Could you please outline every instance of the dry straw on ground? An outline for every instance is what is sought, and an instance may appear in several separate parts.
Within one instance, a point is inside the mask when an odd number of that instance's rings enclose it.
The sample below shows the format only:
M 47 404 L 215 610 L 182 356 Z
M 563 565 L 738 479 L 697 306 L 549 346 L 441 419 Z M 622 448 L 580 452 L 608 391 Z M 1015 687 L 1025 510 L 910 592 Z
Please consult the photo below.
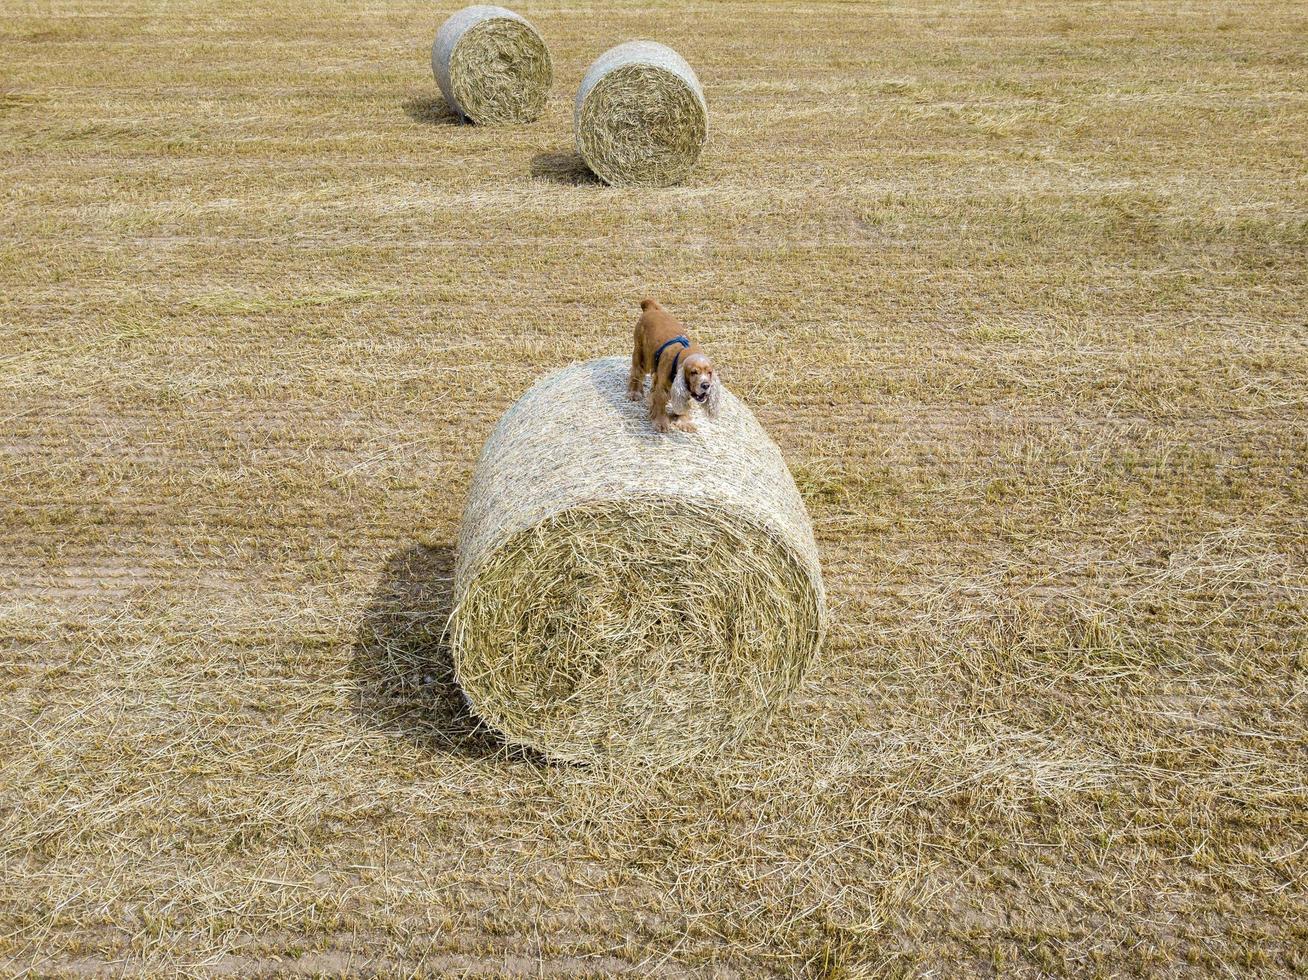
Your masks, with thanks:
M 780 452 L 744 405 L 726 392 L 718 419 L 701 421 L 698 433 L 659 435 L 650 427 L 644 407 L 625 399 L 626 361 L 612 357 L 574 365 L 541 381 L 504 415 L 479 459 L 461 532 L 452 631 L 458 677 L 475 710 L 511 739 L 562 759 L 586 761 L 614 758 L 668 765 L 735 741 L 793 690 L 820 645 L 825 619 L 822 581 L 809 518 Z
M 432 68 L 444 98 L 453 110 L 480 124 L 528 123 L 541 117 L 552 80 L 552 67 L 549 52 L 542 38 L 525 18 L 501 6 L 475 5 L 456 12 L 441 25 L 432 48 Z
M 610 193 L 583 180 L 544 126 L 451 127 L 421 51 L 441 18 L 430 3 L 8 2 L 0 17 L 0 976 L 314 976 L 1150 978 L 1308 976 L 1308 348 L 1307 5 L 1299 1 L 1114 4 L 1049 3 L 826 2 L 553 5 L 527 8 L 569 82 L 547 109 L 567 115 L 583 69 L 613 40 L 695 24 L 676 41 L 713 96 L 714 140 L 682 191 Z M 468 732 L 445 646 L 455 539 L 478 453 L 499 417 L 548 366 L 612 353 L 629 321 L 613 312 L 654 287 L 732 372 L 731 385 L 783 451 L 812 517 L 832 621 L 820 658 L 773 720 L 719 760 L 652 773 L 615 766 L 538 765 Z
M 589 67 L 577 94 L 574 111 L 576 147 L 588 165 L 602 180 L 615 185 L 667 186 L 684 180 L 698 159 L 707 138 L 707 107 L 699 80 L 687 62 L 672 49 L 651 41 L 632 41 L 607 50 Z

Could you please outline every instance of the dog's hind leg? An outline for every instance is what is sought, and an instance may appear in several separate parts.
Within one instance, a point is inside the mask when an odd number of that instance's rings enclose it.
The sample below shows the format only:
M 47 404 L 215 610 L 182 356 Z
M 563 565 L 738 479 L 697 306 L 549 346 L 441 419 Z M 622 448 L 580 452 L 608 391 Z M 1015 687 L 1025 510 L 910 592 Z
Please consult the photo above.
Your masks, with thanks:
M 627 398 L 632 401 L 639 401 L 643 398 L 644 389 L 645 371 L 643 361 L 643 329 L 639 320 L 635 328 L 633 343 L 633 350 L 627 390 Z

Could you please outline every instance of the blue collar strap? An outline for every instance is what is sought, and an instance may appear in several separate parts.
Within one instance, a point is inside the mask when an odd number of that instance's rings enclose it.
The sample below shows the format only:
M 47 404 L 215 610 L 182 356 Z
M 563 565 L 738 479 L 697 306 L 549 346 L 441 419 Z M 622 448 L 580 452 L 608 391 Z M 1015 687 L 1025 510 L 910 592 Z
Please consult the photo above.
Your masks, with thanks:
M 674 379 L 681 355 L 690 345 L 688 338 L 683 335 L 679 335 L 663 343 L 656 351 L 654 357 L 653 370 L 652 374 L 657 377 L 659 360 L 664 350 L 671 345 L 680 345 L 681 349 L 677 351 L 673 363 L 670 377 Z

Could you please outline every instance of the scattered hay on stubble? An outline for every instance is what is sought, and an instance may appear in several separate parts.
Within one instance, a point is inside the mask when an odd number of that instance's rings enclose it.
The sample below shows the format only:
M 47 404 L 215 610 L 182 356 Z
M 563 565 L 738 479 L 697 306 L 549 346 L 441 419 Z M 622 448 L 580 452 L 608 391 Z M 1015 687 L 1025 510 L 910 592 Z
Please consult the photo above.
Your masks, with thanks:
M 0 97 L 6 211 L 0 257 L 0 704 L 0 974 L 521 973 L 811 975 L 1294 975 L 1305 972 L 1308 572 L 1304 519 L 1308 185 L 1287 179 L 1307 142 L 1303 4 L 1271 2 L 1246 19 L 1151 1 L 1120 8 L 1124 29 L 1105 33 L 1096 8 L 1023 3 L 950 14 L 932 5 L 826 4 L 816 18 L 796 3 L 698 6 L 691 60 L 714 96 L 713 184 L 673 195 L 527 183 L 527 161 L 548 147 L 538 126 L 416 130 L 398 109 L 423 61 L 395 63 L 434 8 L 264 3 L 214 18 L 206 5 L 115 0 L 80 18 L 48 5 L 14 5 L 0 37 L 10 95 Z M 621 304 L 655 285 L 712 335 L 710 349 L 797 470 L 818 532 L 835 623 L 821 660 L 770 724 L 722 758 L 658 773 L 618 766 L 537 765 L 466 733 L 441 640 L 454 568 L 421 561 L 395 596 L 393 562 L 422 537 L 452 540 L 480 441 L 543 367 L 616 350 Z M 584 68 L 640 11 L 559 5 L 541 22 L 554 62 Z M 380 596 L 381 633 L 362 631 Z M 116 57 L 85 59 L 92 38 Z

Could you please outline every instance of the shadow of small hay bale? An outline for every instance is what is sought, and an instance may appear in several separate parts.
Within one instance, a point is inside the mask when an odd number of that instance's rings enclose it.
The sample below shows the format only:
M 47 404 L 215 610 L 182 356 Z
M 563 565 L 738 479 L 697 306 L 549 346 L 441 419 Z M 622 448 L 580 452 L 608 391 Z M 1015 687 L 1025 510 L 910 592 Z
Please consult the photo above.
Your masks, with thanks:
M 577 149 L 592 170 L 604 181 L 613 185 L 667 186 L 684 180 L 700 156 L 708 134 L 707 107 L 700 82 L 688 63 L 672 49 L 652 41 L 632 41 L 607 50 L 590 66 L 577 92 L 574 109 L 574 132 Z
M 552 61 L 543 39 L 526 19 L 503 7 L 474 4 L 450 16 L 438 30 L 431 52 L 433 73 L 447 103 L 457 113 L 479 124 L 525 123 L 538 119 L 543 111 L 552 81 Z
M 481 453 L 460 532 L 450 636 L 457 676 L 476 713 L 514 742 L 557 759 L 586 762 L 618 760 L 668 766 L 732 744 L 773 712 L 798 683 L 822 643 L 826 618 L 822 579 L 809 518 L 780 452 L 744 405 L 725 391 L 718 419 L 699 419 L 699 433 L 655 434 L 644 407 L 625 399 L 627 361 L 613 357 L 574 365 L 542 380 L 506 412 Z
M 530 172 L 532 176 L 571 186 L 592 185 L 600 183 L 598 179 L 579 155 L 574 152 L 558 152 L 552 153 L 542 152 L 533 157 L 530 166 Z
M 438 97 L 426 97 L 424 98 L 409 98 L 402 102 L 401 106 L 406 115 L 415 122 L 427 125 L 460 125 L 465 122 L 464 118 L 449 107 L 443 99 Z

